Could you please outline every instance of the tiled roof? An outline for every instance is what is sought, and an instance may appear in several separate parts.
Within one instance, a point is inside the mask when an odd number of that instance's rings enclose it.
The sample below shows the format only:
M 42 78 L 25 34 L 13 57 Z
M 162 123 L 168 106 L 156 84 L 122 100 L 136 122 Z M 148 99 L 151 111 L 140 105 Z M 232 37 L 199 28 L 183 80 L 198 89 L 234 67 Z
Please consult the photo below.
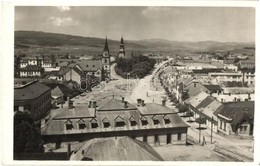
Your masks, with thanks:
M 68 106 L 63 107 L 65 108 L 59 108 L 62 109 L 61 113 L 55 116 L 54 119 L 64 119 L 77 118 L 81 118 L 86 117 L 84 118 L 94 117 L 95 115 L 95 110 L 93 108 L 89 108 L 88 105 L 78 105 L 71 109 L 70 110 Z
M 209 90 L 212 91 L 219 90 L 217 91 L 222 91 L 223 90 L 220 85 L 202 85 L 205 87 Z
M 160 114 L 172 114 L 177 113 L 176 110 L 171 109 L 165 106 L 160 105 L 162 104 L 152 103 L 148 103 L 146 104 L 144 105 L 146 106 L 138 106 L 137 108 L 143 116 L 144 115 Z
M 196 106 L 197 109 L 204 108 L 208 106 L 209 104 L 215 100 L 213 97 L 209 96 L 207 96 L 203 101 Z
M 147 160 L 152 161 L 161 161 L 163 160 L 161 156 L 149 145 L 146 143 L 127 137 L 110 137 L 108 138 L 97 138 L 87 141 L 80 143 L 80 146 L 72 146 L 72 150 L 76 153 L 71 154 L 71 160 L 84 160 L 105 161 L 109 160 L 116 161 L 143 161 Z M 83 155 L 82 151 L 84 151 Z
M 253 123 L 254 115 L 254 101 L 245 101 L 243 102 L 238 102 L 226 103 L 222 109 L 218 112 L 218 115 L 226 117 L 226 118 L 231 119 L 231 123 L 232 129 L 235 133 L 239 125 L 244 120 L 245 120 L 252 124 Z
M 94 71 L 101 70 L 102 68 L 102 61 L 100 60 L 80 60 L 82 61 L 78 62 L 78 64 L 83 70 L 84 71 Z
M 191 97 L 185 101 L 187 104 L 191 104 L 193 107 L 197 107 L 207 96 L 209 96 L 207 93 L 203 92 L 199 93 L 198 95 Z
M 67 96 L 71 94 L 71 96 L 73 92 L 75 92 L 63 84 L 59 84 L 57 85 L 56 83 L 56 87 L 52 90 L 52 96 Z M 61 91 L 62 94 L 60 94 Z
M 114 110 L 122 110 L 137 109 L 136 107 L 129 103 L 127 103 L 127 108 L 125 108 L 125 106 L 124 102 L 121 101 L 123 100 L 119 100 L 114 98 L 112 99 L 107 102 L 100 105 L 97 109 L 98 111 L 102 111 L 107 110 L 105 111 Z
M 14 98 L 15 102 L 17 100 L 27 100 L 34 99 L 40 96 L 46 92 L 50 90 L 52 90 L 47 86 L 42 84 L 37 81 L 30 83 L 22 87 L 16 88 L 14 88 Z

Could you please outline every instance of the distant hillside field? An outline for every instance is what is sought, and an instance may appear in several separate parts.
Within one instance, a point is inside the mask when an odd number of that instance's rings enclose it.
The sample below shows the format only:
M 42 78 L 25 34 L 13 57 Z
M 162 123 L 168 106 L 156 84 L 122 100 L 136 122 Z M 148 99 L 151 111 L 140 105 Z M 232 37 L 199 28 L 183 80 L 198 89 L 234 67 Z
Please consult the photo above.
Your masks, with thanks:
M 105 40 L 101 38 L 76 36 L 61 34 L 53 33 L 49 33 L 34 31 L 15 31 L 15 54 L 27 53 L 25 54 L 43 53 L 50 54 L 48 53 L 59 54 L 66 54 L 66 53 L 78 55 L 86 55 L 101 54 L 102 52 Z M 125 39 L 125 43 L 126 51 L 130 55 L 132 51 L 135 53 L 150 53 L 157 52 L 155 53 L 174 54 L 184 54 L 201 51 L 223 51 L 228 50 L 238 52 L 234 50 L 240 50 L 246 47 L 254 47 L 254 43 L 239 43 L 225 42 L 227 43 L 212 41 L 191 42 L 173 41 L 159 39 L 148 39 L 136 41 L 130 40 Z M 110 53 L 116 55 L 119 49 L 119 38 L 117 41 L 113 40 L 108 40 Z M 255 51 L 252 49 L 248 49 L 245 51 L 250 52 Z

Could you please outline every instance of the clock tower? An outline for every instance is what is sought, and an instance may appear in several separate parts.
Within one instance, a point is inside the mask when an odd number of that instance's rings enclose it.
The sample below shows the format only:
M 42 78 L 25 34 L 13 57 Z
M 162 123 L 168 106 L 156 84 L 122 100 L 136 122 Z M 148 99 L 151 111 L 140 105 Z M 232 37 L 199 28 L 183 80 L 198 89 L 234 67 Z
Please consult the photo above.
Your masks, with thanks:
M 109 67 L 111 67 L 110 64 L 110 57 L 108 45 L 107 38 L 106 36 L 105 43 L 105 44 L 102 56 L 102 64 L 103 70 L 101 71 L 105 72 L 103 74 L 105 79 L 106 78 L 110 79 L 111 68 Z

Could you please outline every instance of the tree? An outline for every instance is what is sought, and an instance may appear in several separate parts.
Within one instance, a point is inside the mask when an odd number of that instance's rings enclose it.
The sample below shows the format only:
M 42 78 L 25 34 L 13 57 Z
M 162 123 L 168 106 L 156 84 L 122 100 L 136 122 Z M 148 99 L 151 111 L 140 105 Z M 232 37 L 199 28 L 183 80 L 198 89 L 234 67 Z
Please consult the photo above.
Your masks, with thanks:
M 14 116 L 14 153 L 24 153 L 29 152 L 34 153 L 39 152 L 43 152 L 43 148 L 42 141 L 39 129 L 37 128 L 36 127 L 32 118 L 27 112 L 16 112 Z
M 189 111 L 189 109 L 186 105 L 182 105 L 179 109 L 178 107 L 179 111 L 179 113 L 184 113 L 188 111 Z
M 190 117 L 194 116 L 194 112 L 193 112 L 189 110 L 189 111 L 186 112 L 186 116 L 189 117 L 189 118 L 188 122 L 192 122 L 190 118 L 192 118 Z
M 184 91 L 183 91 L 181 95 L 182 101 L 184 101 L 189 98 L 189 96 L 188 92 Z
M 200 117 L 195 120 L 195 122 L 199 124 L 199 129 L 198 127 L 199 133 L 199 142 L 200 144 L 201 136 L 201 124 L 205 124 L 206 123 L 206 119 L 205 118 L 200 116 Z

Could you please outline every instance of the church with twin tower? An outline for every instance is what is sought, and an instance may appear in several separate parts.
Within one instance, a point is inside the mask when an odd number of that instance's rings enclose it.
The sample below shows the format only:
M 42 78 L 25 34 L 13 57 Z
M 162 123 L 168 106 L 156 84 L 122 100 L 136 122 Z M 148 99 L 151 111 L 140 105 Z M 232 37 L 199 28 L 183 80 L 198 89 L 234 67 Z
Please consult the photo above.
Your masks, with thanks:
M 102 56 L 102 66 L 104 74 L 104 78 L 110 79 L 111 77 L 111 56 L 109 50 L 107 38 L 106 36 L 105 43 Z M 118 57 L 123 58 L 125 57 L 125 49 L 123 37 L 121 37 L 120 45 L 119 50 Z

